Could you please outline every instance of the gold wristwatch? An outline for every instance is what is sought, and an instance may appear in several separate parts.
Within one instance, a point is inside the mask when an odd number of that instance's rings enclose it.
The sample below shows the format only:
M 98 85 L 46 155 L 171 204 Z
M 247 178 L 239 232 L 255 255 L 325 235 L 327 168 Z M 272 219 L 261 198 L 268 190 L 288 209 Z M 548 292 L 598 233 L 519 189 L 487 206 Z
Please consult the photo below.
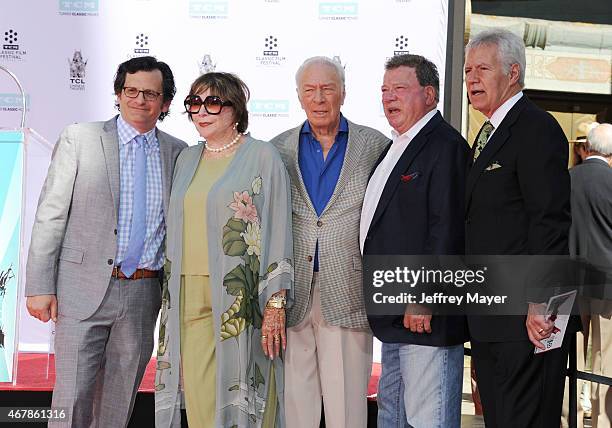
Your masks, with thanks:
M 282 295 L 273 295 L 268 301 L 266 305 L 267 308 L 284 309 L 286 305 L 286 297 Z

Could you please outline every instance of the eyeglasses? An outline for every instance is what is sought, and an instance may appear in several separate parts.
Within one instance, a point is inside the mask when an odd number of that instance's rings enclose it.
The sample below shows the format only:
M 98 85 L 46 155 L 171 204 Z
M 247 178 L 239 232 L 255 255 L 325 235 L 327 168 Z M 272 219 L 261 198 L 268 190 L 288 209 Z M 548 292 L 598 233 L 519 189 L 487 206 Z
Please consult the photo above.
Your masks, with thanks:
M 155 101 L 161 94 L 155 91 L 151 90 L 140 90 L 134 87 L 123 87 L 123 92 L 127 97 L 132 98 L 137 98 L 141 92 L 142 93 L 145 101 Z
M 185 109 L 187 113 L 191 114 L 195 114 L 199 113 L 202 106 L 204 106 L 205 111 L 209 114 L 213 115 L 217 115 L 221 113 L 222 108 L 226 106 L 232 106 L 232 102 L 228 101 L 224 101 L 217 96 L 207 96 L 203 101 L 199 95 L 188 95 L 184 102 Z

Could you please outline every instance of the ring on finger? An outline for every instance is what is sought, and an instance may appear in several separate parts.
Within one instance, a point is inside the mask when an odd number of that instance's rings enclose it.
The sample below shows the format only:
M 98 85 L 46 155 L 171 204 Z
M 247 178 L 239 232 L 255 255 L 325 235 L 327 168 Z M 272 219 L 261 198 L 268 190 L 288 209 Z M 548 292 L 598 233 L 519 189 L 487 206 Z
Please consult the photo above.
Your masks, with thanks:
M 262 335 L 261 338 L 261 340 L 267 340 L 267 335 Z
M 541 328 L 538 332 L 538 334 L 542 334 L 544 330 L 544 329 Z

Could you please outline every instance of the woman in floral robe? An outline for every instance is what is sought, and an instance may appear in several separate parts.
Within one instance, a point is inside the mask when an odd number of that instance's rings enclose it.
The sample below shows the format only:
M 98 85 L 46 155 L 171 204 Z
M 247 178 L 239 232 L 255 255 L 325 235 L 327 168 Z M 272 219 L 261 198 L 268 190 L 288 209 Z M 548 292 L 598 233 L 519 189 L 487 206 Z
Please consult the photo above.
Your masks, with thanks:
M 185 208 L 184 200 L 197 176 L 215 161 L 225 158 L 227 165 L 211 185 L 205 197 L 203 240 L 207 238 L 209 277 L 213 335 L 210 344 L 204 344 L 206 350 L 213 346 L 216 374 L 214 390 L 198 391 L 205 400 L 214 399 L 214 427 L 284 427 L 282 348 L 285 342 L 284 329 L 284 302 L 291 304 L 293 275 L 290 190 L 288 177 L 280 156 L 272 145 L 243 134 L 248 124 L 246 105 L 248 90 L 240 79 L 228 73 L 206 73 L 195 81 L 185 102 L 187 113 L 206 142 L 184 149 L 177 161 L 167 221 L 167 261 L 165 272 L 157 365 L 155 402 L 157 427 L 180 427 L 183 386 L 189 384 L 193 390 L 206 383 L 185 375 L 185 369 L 181 347 L 181 330 L 184 326 L 181 311 L 182 275 L 185 257 L 184 235 L 193 232 L 184 228 Z M 189 407 L 187 413 L 192 425 Z

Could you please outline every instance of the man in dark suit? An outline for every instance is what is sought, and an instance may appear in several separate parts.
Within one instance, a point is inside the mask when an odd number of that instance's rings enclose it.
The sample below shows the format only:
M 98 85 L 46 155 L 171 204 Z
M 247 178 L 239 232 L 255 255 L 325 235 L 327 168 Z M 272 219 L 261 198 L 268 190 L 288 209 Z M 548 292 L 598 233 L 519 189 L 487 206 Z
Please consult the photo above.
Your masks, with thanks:
M 464 251 L 463 205 L 465 170 L 469 147 L 459 133 L 446 123 L 436 108 L 439 98 L 439 77 L 435 65 L 423 57 L 416 55 L 398 55 L 387 61 L 382 90 L 382 100 L 385 114 L 392 128 L 393 142 L 382 154 L 375 167 L 367 188 L 361 215 L 360 242 L 363 255 L 441 255 L 460 254 Z M 411 303 L 403 317 L 368 317 L 373 332 L 382 342 L 382 372 L 378 389 L 378 427 L 459 427 L 463 363 L 463 343 L 468 337 L 464 318 L 433 315 L 424 307 Z
M 566 255 L 568 251 L 568 235 L 570 224 L 570 184 L 567 169 L 568 143 L 560 127 L 551 115 L 534 105 L 523 93 L 525 70 L 525 52 L 523 40 L 506 30 L 492 29 L 477 34 L 466 46 L 465 77 L 469 98 L 473 107 L 488 117 L 473 145 L 466 185 L 466 255 Z M 533 347 L 544 348 L 540 341 L 550 336 L 555 323 L 544 318 L 542 304 L 525 303 L 528 316 L 467 316 L 472 345 L 472 353 L 487 427 L 559 427 L 568 351 L 568 340 L 573 327 L 571 322 L 561 348 L 535 355 Z
M 606 271 L 612 274 L 612 167 L 612 124 L 600 124 L 590 130 L 587 140 L 584 144 L 584 162 L 570 170 L 572 225 L 570 231 L 570 254 L 578 257 L 593 265 L 598 272 Z M 591 292 L 592 298 L 586 300 L 584 310 L 590 323 L 584 322 L 585 342 L 590 336 L 592 345 L 591 356 L 591 366 L 594 373 L 610 376 L 606 368 L 612 367 L 612 301 L 610 301 L 610 291 L 606 294 L 600 294 L 600 290 L 585 290 Z M 612 414 L 612 392 L 608 386 L 593 383 L 591 392 L 592 412 L 591 419 L 593 428 L 605 428 L 611 426 Z M 585 283 L 592 286 L 600 282 L 600 278 L 586 277 Z

